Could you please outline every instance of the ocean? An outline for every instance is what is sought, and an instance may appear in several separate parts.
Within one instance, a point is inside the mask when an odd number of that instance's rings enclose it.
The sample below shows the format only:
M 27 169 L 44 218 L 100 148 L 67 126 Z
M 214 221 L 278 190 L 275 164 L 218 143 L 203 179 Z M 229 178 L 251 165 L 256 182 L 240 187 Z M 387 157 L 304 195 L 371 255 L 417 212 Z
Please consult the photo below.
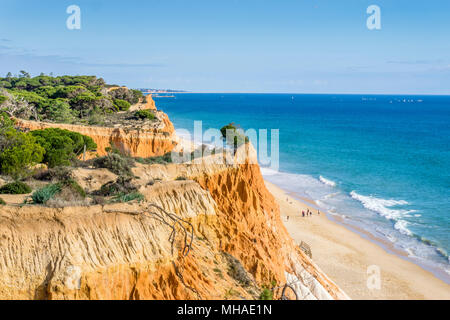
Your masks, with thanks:
M 387 250 L 391 247 L 406 254 L 408 258 L 450 284 L 450 96 L 354 95 L 272 94 L 190 94 L 183 93 L 171 98 L 155 98 L 157 106 L 169 115 L 177 130 L 182 128 L 193 132 L 193 122 L 201 119 L 204 129 L 219 128 L 231 122 L 238 124 L 244 129 L 270 129 L 279 129 L 279 169 L 261 168 L 265 179 L 298 196 L 311 199 L 332 218 L 337 217 L 347 225 L 366 232 L 381 240 L 378 244 L 388 243 Z

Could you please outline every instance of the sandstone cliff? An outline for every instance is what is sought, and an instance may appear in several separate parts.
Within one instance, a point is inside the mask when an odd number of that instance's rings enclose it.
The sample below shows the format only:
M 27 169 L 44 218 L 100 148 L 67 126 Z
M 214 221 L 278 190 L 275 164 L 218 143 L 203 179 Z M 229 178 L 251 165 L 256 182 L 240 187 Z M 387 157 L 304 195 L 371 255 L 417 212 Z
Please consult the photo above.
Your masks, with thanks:
M 10 204 L 0 208 L 0 299 L 257 299 L 263 286 L 281 286 L 289 282 L 300 299 L 347 299 L 346 295 L 336 286 L 292 240 L 282 223 L 278 205 L 266 188 L 252 150 L 243 156 L 246 147 L 241 147 L 234 158 L 246 159 L 242 162 L 221 163 L 221 155 L 209 156 L 188 164 L 138 165 L 133 169 L 135 177 L 134 181 L 147 201 L 139 203 L 83 207 L 69 207 L 58 209 L 32 205 L 19 206 Z M 98 169 L 78 169 L 77 179 L 85 189 L 94 190 L 106 180 L 114 180 L 115 176 Z M 130 139 L 125 132 L 119 131 L 112 141 L 126 142 L 136 156 L 141 145 L 153 145 L 149 134 L 148 141 L 141 141 L 141 135 Z M 100 133 L 97 128 L 79 127 L 82 131 L 98 141 L 108 140 L 107 131 Z M 277 298 L 280 291 L 275 289 Z M 172 141 L 170 136 L 165 141 Z
M 150 126 L 144 126 L 139 128 L 129 127 L 125 124 L 119 126 L 113 127 L 89 126 L 30 121 L 20 119 L 16 119 L 16 125 L 25 130 L 36 130 L 48 128 L 58 128 L 65 129 L 83 134 L 91 137 L 97 145 L 97 149 L 95 153 L 90 154 L 89 157 L 93 157 L 97 154 L 101 156 L 106 155 L 106 150 L 111 144 L 123 151 L 131 154 L 136 157 L 148 157 L 164 155 L 172 150 L 176 144 L 176 139 L 173 125 L 166 114 L 161 111 L 155 111 L 157 120 Z M 139 104 L 134 106 L 134 109 L 151 109 L 156 110 L 154 100 L 148 95 L 146 104 Z

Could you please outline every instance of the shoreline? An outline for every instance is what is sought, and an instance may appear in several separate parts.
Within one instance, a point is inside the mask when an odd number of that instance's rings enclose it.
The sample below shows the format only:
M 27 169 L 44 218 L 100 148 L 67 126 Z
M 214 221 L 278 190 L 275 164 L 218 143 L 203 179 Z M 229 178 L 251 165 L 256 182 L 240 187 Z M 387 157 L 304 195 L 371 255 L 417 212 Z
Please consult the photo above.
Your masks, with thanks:
M 320 217 L 317 213 L 317 205 L 310 199 L 299 198 L 275 185 L 265 180 L 266 186 L 276 200 L 280 207 L 281 218 L 289 233 L 296 243 L 303 241 L 309 244 L 312 250 L 313 260 L 331 279 L 353 299 L 441 299 L 450 300 L 450 286 L 431 272 L 406 259 L 405 254 L 392 247 L 388 243 L 376 244 L 382 239 L 371 239 L 371 235 L 363 230 L 352 230 L 353 226 L 348 226 L 344 223 L 331 218 L 320 209 Z M 379 266 L 380 274 L 380 289 L 368 289 L 367 285 L 368 277 L 368 266 Z M 301 217 L 301 211 L 308 209 L 314 213 L 309 217 Z
M 303 241 L 310 245 L 313 253 L 313 260 L 331 280 L 335 282 L 350 298 L 360 300 L 450 300 L 450 285 L 429 270 L 407 258 L 407 253 L 395 248 L 392 243 L 376 237 L 368 232 L 327 213 L 317 205 L 315 201 L 285 190 L 264 178 L 265 185 L 280 207 L 280 216 L 292 239 L 298 244 Z M 369 290 L 367 286 L 368 276 L 368 266 L 379 266 L 381 288 Z M 179 137 L 180 146 L 194 148 L 198 144 L 194 141 Z M 302 218 L 301 211 L 308 209 L 314 213 L 312 217 Z M 318 209 L 321 214 L 317 216 Z

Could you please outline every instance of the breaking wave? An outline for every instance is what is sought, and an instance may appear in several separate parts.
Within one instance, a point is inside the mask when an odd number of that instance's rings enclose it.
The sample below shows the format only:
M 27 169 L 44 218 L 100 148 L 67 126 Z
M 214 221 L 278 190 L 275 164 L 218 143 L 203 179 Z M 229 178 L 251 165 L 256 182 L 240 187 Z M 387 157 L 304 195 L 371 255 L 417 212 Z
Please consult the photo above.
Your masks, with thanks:
M 327 179 L 322 176 L 321 177 L 320 175 L 319 180 L 326 185 L 330 186 L 331 187 L 335 187 L 336 185 L 336 183 L 334 181 Z

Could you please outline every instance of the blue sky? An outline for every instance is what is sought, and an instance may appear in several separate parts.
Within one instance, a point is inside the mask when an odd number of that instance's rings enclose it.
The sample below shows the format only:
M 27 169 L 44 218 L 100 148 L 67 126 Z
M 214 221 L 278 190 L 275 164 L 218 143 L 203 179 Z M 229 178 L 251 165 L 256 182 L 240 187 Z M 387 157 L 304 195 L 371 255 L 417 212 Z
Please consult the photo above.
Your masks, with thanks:
M 103 77 L 109 83 L 125 84 L 131 87 L 172 88 L 206 92 L 281 92 L 304 93 L 357 93 L 450 94 L 450 0 L 340 0 L 296 0 L 292 1 L 222 0 L 146 1 L 60 0 L 0 0 L 0 75 L 25 69 L 33 75 L 52 72 L 56 75 L 69 74 L 91 74 Z M 81 8 L 81 30 L 66 29 L 66 7 L 74 4 Z M 366 27 L 367 7 L 374 4 L 381 8 L 381 30 L 370 30 Z

